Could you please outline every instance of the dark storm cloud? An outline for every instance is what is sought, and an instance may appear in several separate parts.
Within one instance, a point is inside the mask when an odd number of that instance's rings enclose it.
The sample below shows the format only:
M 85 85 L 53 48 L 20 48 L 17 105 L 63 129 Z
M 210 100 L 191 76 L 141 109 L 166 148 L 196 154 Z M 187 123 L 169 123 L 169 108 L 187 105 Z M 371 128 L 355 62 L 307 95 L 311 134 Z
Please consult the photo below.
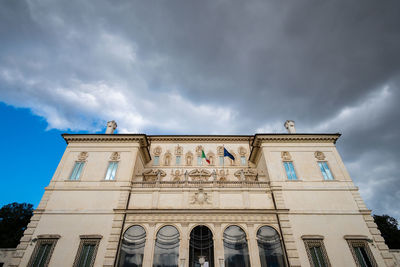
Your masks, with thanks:
M 354 180 L 360 187 L 367 204 L 378 212 L 387 212 L 400 218 L 400 213 L 394 205 L 400 201 L 400 189 L 396 163 L 400 157 L 398 137 L 400 133 L 396 120 L 399 116 L 400 46 L 400 1 L 395 1 L 133 1 L 22 1 L 4 0 L 0 5 L 0 99 L 9 104 L 31 108 L 33 112 L 46 118 L 50 128 L 96 130 L 108 119 L 117 119 L 122 131 L 138 131 L 162 133 L 251 133 L 258 131 L 283 131 L 283 122 L 287 119 L 296 119 L 298 131 L 343 132 L 338 146 Z

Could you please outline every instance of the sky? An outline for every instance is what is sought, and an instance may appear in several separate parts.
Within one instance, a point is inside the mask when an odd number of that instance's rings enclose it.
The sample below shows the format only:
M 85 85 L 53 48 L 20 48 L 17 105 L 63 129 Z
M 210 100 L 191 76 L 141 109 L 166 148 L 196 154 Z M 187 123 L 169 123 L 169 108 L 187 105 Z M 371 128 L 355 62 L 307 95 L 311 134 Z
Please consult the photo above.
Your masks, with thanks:
M 0 113 L 2 121 L 1 142 L 1 168 L 0 205 L 16 201 L 37 205 L 58 164 L 66 145 L 60 133 L 102 133 L 108 120 L 118 121 L 118 133 L 174 134 L 252 134 L 261 132 L 274 133 L 286 132 L 282 123 L 288 119 L 295 120 L 298 133 L 343 133 L 336 146 L 368 207 L 376 214 L 388 214 L 400 220 L 400 180 L 398 163 L 400 159 L 399 125 L 400 111 L 400 0 L 328 1 L 222 0 L 202 1 L 172 0 L 124 1 L 98 0 L 94 1 L 24 0 L 1 0 L 0 5 Z

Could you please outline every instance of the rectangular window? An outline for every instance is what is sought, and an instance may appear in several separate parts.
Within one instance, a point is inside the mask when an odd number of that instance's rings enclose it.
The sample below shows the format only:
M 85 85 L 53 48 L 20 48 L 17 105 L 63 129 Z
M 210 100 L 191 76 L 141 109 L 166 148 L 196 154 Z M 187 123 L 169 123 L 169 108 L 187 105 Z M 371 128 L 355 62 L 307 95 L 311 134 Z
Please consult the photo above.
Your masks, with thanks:
M 219 165 L 222 166 L 224 165 L 224 156 L 219 156 Z
M 349 245 L 352 252 L 352 254 L 357 266 L 362 267 L 368 267 L 377 266 L 377 265 L 369 248 L 368 244 L 366 240 L 347 240 Z
M 92 267 L 94 264 L 98 246 L 100 241 L 100 237 L 98 238 L 81 238 L 81 240 L 76 257 L 74 263 L 73 267 Z
M 289 180 L 297 180 L 297 178 L 293 165 L 293 163 L 289 161 L 285 161 L 284 164 L 286 172 L 288 179 Z
M 305 239 L 304 241 L 307 253 L 311 266 L 318 267 L 328 267 L 331 265 L 330 264 L 322 239 Z
M 246 157 L 244 156 L 242 156 L 240 157 L 241 161 L 241 165 L 244 166 L 246 165 Z
M 324 180 L 332 180 L 334 179 L 332 174 L 328 166 L 327 162 L 318 162 L 318 164 L 322 173 L 322 174 L 324 178 Z
M 58 238 L 45 238 L 47 239 L 38 238 L 35 248 L 29 261 L 28 266 L 31 267 L 42 266 L 47 267 L 49 264 L 50 259 L 54 250 L 54 248 L 58 240 Z
M 85 162 L 81 161 L 78 161 L 77 163 L 76 161 L 72 172 L 70 178 L 70 180 L 79 180 L 80 178 L 80 176 L 82 172 L 83 167 Z
M 177 166 L 181 164 L 181 156 L 176 156 L 176 164 Z
M 200 166 L 202 165 L 202 158 L 203 157 L 199 156 L 197 158 L 197 165 Z
M 153 165 L 158 166 L 159 164 L 159 156 L 154 156 L 154 158 Z
M 105 178 L 105 180 L 115 180 L 115 175 L 117 170 L 118 164 L 118 162 L 116 161 L 111 161 L 108 166 Z

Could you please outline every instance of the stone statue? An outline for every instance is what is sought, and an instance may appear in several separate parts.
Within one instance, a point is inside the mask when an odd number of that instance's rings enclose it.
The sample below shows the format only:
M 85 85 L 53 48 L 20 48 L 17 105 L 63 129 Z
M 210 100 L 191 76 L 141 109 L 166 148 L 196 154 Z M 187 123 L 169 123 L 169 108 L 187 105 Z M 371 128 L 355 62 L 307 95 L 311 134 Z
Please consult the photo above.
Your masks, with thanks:
M 192 164 L 192 156 L 188 155 L 190 156 L 187 156 L 186 161 L 186 165 L 191 166 Z
M 240 177 L 241 181 L 245 181 L 244 169 L 243 171 L 243 168 L 240 172 Z
M 213 179 L 215 182 L 217 179 L 217 174 L 215 168 L 212 173 Z
M 165 166 L 169 166 L 170 164 L 171 157 L 168 155 L 165 157 Z

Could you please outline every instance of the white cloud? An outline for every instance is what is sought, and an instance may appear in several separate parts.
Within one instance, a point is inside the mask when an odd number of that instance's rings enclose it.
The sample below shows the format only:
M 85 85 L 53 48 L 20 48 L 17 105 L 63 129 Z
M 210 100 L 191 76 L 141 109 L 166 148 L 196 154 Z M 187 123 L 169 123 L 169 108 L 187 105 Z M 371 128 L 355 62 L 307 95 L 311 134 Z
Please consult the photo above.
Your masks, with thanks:
M 352 106 L 347 106 L 341 109 L 340 112 L 333 117 L 320 123 L 311 130 L 314 132 L 322 132 L 343 130 L 350 131 L 357 129 L 368 129 L 377 120 L 383 116 L 387 115 L 387 109 L 393 104 L 392 99 L 392 89 L 389 85 L 385 85 L 381 88 L 372 92 L 363 99 Z
M 205 2 L 198 5 L 175 2 L 122 1 L 117 4 L 109 1 L 58 1 L 48 0 L 26 1 L 1 1 L 0 14 L 0 31 L 4 33 L 0 47 L 0 101 L 19 107 L 26 107 L 48 121 L 48 128 L 97 131 L 104 127 L 106 120 L 117 120 L 119 132 L 224 134 L 263 132 L 286 132 L 283 124 L 285 119 L 295 119 L 297 132 L 344 132 L 340 142 L 344 147 L 343 156 L 355 181 L 359 184 L 363 195 L 373 206 L 385 211 L 387 203 L 399 201 L 399 191 L 393 191 L 396 186 L 395 165 L 386 163 L 397 163 L 399 158 L 397 122 L 399 95 L 392 83 L 373 90 L 377 84 L 393 80 L 398 72 L 400 59 L 396 27 L 386 27 L 399 21 L 397 1 L 390 1 L 384 6 L 372 0 L 357 8 L 357 12 L 367 18 L 354 25 L 353 8 L 343 9 L 344 0 L 315 5 L 300 1 L 287 5 L 285 1 L 214 5 L 215 1 Z M 391 199 L 382 202 L 379 192 L 390 192 Z M 307 24 L 305 18 L 312 18 L 315 23 Z M 385 158 L 379 156 L 385 151 L 391 151 Z M 372 12 L 378 5 L 382 12 Z M 386 191 L 382 189 L 382 184 L 388 185 Z

